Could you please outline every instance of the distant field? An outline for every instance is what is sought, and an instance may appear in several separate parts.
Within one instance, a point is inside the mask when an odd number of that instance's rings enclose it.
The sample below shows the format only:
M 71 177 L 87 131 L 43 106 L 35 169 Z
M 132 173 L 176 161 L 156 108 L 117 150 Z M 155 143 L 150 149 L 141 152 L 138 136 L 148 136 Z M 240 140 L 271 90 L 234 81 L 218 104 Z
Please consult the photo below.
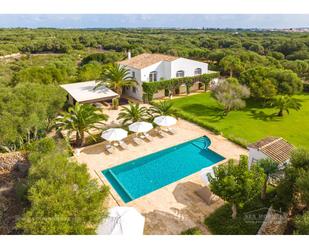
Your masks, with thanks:
M 303 94 L 295 97 L 302 101 L 302 107 L 300 111 L 291 110 L 289 115 L 285 113 L 284 117 L 279 117 L 275 116 L 276 110 L 272 108 L 264 108 L 253 102 L 247 103 L 247 107 L 243 110 L 230 112 L 227 116 L 223 116 L 223 110 L 213 97 L 211 97 L 210 93 L 203 93 L 173 100 L 174 107 L 179 110 L 182 117 L 188 120 L 196 123 L 206 128 L 212 129 L 222 133 L 226 137 L 236 142 L 245 146 L 249 143 L 253 142 L 267 136 L 281 136 L 294 145 L 309 149 L 309 94 Z

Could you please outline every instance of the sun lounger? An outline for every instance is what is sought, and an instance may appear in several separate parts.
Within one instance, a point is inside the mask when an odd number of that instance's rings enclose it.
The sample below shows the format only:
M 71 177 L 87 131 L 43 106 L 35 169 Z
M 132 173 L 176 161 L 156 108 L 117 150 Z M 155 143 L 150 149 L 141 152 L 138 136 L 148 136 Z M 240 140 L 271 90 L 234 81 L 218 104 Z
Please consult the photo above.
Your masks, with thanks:
M 141 145 L 142 143 L 142 139 L 141 139 L 137 137 L 133 137 L 134 144 L 135 142 L 137 145 Z
M 147 133 L 143 133 L 140 137 L 143 139 L 147 139 L 149 141 L 153 141 L 153 138 Z
M 156 131 L 159 136 L 162 137 L 166 137 L 166 133 L 161 130 L 162 129 L 157 129 L 157 131 Z
M 108 153 L 112 154 L 114 150 L 113 146 L 109 144 L 107 144 L 105 145 L 105 149 Z
M 174 135 L 176 134 L 176 131 L 175 130 L 171 128 L 167 128 L 167 132 L 168 132 Z
M 199 196 L 199 197 L 207 203 L 207 205 L 210 205 L 215 202 L 219 199 L 219 197 L 215 195 L 211 192 L 207 186 L 204 187 L 194 192 Z
M 119 141 L 119 147 L 120 147 L 125 150 L 129 148 L 128 147 L 127 144 L 123 141 Z

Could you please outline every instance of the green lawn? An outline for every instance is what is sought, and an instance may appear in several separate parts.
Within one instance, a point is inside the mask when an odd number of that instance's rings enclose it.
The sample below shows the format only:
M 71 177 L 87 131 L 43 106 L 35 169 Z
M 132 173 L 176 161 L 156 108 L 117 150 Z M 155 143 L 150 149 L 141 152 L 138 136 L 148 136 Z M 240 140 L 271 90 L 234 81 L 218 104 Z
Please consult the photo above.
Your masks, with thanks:
M 272 108 L 264 108 L 260 105 L 252 101 L 248 101 L 245 109 L 231 112 L 225 117 L 222 109 L 215 99 L 211 97 L 210 93 L 202 93 L 199 94 L 172 100 L 175 108 L 179 110 L 182 117 L 198 124 L 202 126 L 216 131 L 221 133 L 226 137 L 236 142 L 245 146 L 249 143 L 256 141 L 267 136 L 280 136 L 296 146 L 300 146 L 309 149 L 309 94 L 304 94 L 296 96 L 302 103 L 302 107 L 300 111 L 291 110 L 289 115 L 285 113 L 284 117 L 280 117 L 276 116 L 276 110 Z

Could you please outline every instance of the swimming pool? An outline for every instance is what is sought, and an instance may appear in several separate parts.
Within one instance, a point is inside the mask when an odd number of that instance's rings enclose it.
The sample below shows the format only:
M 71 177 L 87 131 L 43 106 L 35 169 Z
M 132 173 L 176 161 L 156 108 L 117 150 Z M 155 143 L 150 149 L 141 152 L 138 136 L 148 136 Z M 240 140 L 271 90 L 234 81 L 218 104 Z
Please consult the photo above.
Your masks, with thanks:
M 204 168 L 213 165 L 225 159 L 222 156 L 209 149 L 210 141 L 208 137 L 204 136 L 163 150 L 134 160 L 122 164 L 102 171 L 103 175 L 107 178 L 110 183 L 120 196 L 125 203 L 129 202 L 176 181 L 194 173 Z

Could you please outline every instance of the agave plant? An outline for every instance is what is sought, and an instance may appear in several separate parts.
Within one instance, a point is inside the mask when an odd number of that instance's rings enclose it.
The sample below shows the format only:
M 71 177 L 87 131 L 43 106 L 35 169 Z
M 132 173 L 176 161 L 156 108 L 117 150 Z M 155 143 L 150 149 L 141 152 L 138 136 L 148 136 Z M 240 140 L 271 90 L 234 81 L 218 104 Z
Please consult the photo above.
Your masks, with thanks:
M 123 91 L 123 88 L 126 87 L 134 86 L 136 85 L 136 81 L 131 75 L 129 70 L 124 67 L 119 65 L 120 64 L 111 64 L 104 70 L 102 76 L 101 80 L 99 80 L 97 85 L 95 86 L 94 90 L 104 85 L 112 89 L 121 96 Z
M 140 104 L 136 103 L 136 104 L 129 102 L 129 106 L 123 106 L 117 118 L 118 120 L 122 120 L 122 124 L 124 125 L 140 121 L 147 120 L 149 117 L 148 112 L 146 107 L 141 107 Z
M 63 112 L 60 116 L 55 119 L 55 125 L 58 130 L 67 130 L 69 138 L 72 132 L 76 132 L 76 146 L 82 146 L 84 142 L 85 136 L 85 132 L 91 136 L 92 136 L 90 130 L 94 128 L 99 129 L 98 125 L 101 124 L 108 119 L 108 116 L 102 113 L 101 109 L 94 106 L 90 104 L 82 104 L 76 103 L 75 106 L 69 108 L 67 112 Z

